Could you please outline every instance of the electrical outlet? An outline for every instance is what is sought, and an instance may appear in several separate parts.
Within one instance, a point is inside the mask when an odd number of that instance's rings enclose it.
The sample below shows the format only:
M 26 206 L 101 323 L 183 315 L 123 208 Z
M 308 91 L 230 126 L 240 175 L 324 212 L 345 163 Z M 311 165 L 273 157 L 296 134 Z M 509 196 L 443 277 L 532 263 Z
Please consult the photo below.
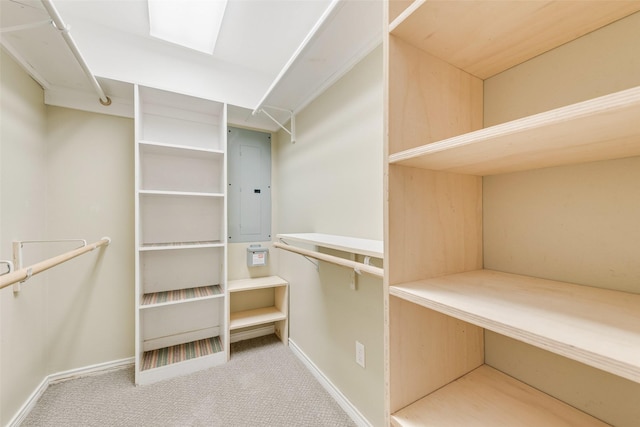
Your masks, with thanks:
M 365 348 L 363 344 L 358 341 L 355 342 L 356 352 L 356 363 L 363 367 L 364 369 L 365 365 Z

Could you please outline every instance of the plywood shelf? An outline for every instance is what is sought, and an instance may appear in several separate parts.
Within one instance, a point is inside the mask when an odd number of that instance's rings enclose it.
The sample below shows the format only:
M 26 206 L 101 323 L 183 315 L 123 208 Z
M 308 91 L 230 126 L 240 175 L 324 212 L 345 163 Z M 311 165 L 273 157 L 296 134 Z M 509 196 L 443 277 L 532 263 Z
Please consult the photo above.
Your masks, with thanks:
M 640 86 L 608 95 L 465 134 L 390 155 L 389 162 L 393 164 L 436 170 L 476 175 L 489 175 L 592 161 L 621 158 L 640 155 Z
M 150 196 L 168 196 L 191 197 L 204 197 L 221 198 L 225 198 L 223 193 L 198 192 L 176 191 L 150 190 L 140 190 L 139 194 L 143 196 L 147 195 Z
M 233 313 L 231 313 L 229 326 L 230 330 L 261 325 L 284 320 L 287 319 L 287 314 L 276 307 L 265 307 L 263 308 L 249 310 Z
M 389 25 L 389 31 L 392 35 L 477 77 L 485 79 L 640 10 L 640 2 L 589 2 L 537 1 L 527 2 L 483 0 L 468 2 L 416 0 Z
M 636 382 L 640 382 L 640 295 L 487 270 L 473 271 L 413 282 L 390 287 L 390 294 L 428 308 L 581 362 Z
M 565 425 L 586 426 L 607 426 L 603 422 L 486 365 L 482 365 L 466 375 L 393 414 L 391 420 L 393 426 L 414 427 L 429 425 L 438 426 L 512 426 L 516 425 L 539 426 Z

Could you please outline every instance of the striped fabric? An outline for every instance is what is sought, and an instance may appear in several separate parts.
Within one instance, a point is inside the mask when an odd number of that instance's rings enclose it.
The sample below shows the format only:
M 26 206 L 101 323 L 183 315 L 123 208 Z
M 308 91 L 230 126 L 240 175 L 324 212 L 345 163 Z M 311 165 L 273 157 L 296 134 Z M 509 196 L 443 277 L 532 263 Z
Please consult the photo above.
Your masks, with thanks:
M 222 288 L 218 285 L 214 285 L 212 286 L 206 286 L 176 290 L 145 294 L 143 297 L 142 305 L 147 305 L 158 304 L 168 302 L 173 302 L 216 295 L 222 294 Z
M 145 352 L 143 356 L 142 370 L 146 370 L 163 366 L 199 357 L 210 355 L 218 352 L 223 351 L 221 341 L 219 337 L 214 337 L 178 345 Z

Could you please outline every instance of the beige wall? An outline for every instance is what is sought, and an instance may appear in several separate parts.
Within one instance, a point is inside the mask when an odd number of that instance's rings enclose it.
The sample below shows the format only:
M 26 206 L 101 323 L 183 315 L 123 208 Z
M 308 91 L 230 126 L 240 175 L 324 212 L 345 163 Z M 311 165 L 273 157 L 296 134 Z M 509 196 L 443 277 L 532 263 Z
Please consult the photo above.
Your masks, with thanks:
M 382 98 L 382 49 L 378 48 L 296 117 L 297 142 L 293 145 L 287 135 L 280 133 L 275 153 L 274 184 L 277 190 L 274 200 L 277 233 L 315 232 L 381 240 L 383 235 Z M 351 270 L 321 262 L 319 271 L 306 259 L 298 255 L 282 251 L 278 255 L 278 273 L 290 282 L 290 338 L 319 369 L 374 426 L 384 424 L 383 351 L 383 293 L 381 280 L 365 276 L 360 276 L 357 291 L 350 290 Z M 364 344 L 366 351 L 366 369 L 355 363 L 355 340 Z
M 0 178 L 0 258 L 11 260 L 12 256 L 12 240 L 42 239 L 46 232 L 46 116 L 42 90 L 4 51 L 0 51 Z M 41 275 L 32 278 L 19 294 L 14 295 L 10 286 L 0 291 L 0 424 L 5 425 L 46 376 L 46 339 L 44 316 L 46 312 L 46 279 Z M 38 261 L 46 256 L 41 245 L 26 250 L 27 262 Z
M 85 238 L 89 243 L 108 235 L 113 241 L 108 247 L 82 256 L 30 279 L 15 296 L 9 287 L 0 292 L 1 315 L 0 332 L 0 425 L 8 423 L 48 374 L 131 357 L 133 350 L 133 120 L 44 106 L 42 89 L 2 52 L 1 156 L 0 258 L 11 258 L 11 240 Z M 24 249 L 26 265 L 73 248 L 68 244 L 28 245 Z
M 640 293 L 640 157 L 485 177 L 483 183 L 484 229 L 484 268 L 499 270 L 588 285 Z M 492 124 L 640 85 L 640 56 L 637 49 L 640 36 L 640 12 L 632 16 L 507 71 L 485 82 L 485 124 Z M 486 362 L 613 425 L 622 426 L 637 426 L 640 420 L 640 385 L 487 331 L 485 351 Z

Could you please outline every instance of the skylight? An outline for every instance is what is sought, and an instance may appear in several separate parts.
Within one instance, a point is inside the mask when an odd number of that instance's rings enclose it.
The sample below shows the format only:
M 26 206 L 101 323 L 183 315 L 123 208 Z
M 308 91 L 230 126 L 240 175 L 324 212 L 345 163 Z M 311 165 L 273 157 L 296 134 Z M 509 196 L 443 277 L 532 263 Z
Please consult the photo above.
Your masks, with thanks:
M 205 53 L 212 54 L 217 40 L 226 6 L 228 0 L 148 0 L 150 31 L 150 36 Z

